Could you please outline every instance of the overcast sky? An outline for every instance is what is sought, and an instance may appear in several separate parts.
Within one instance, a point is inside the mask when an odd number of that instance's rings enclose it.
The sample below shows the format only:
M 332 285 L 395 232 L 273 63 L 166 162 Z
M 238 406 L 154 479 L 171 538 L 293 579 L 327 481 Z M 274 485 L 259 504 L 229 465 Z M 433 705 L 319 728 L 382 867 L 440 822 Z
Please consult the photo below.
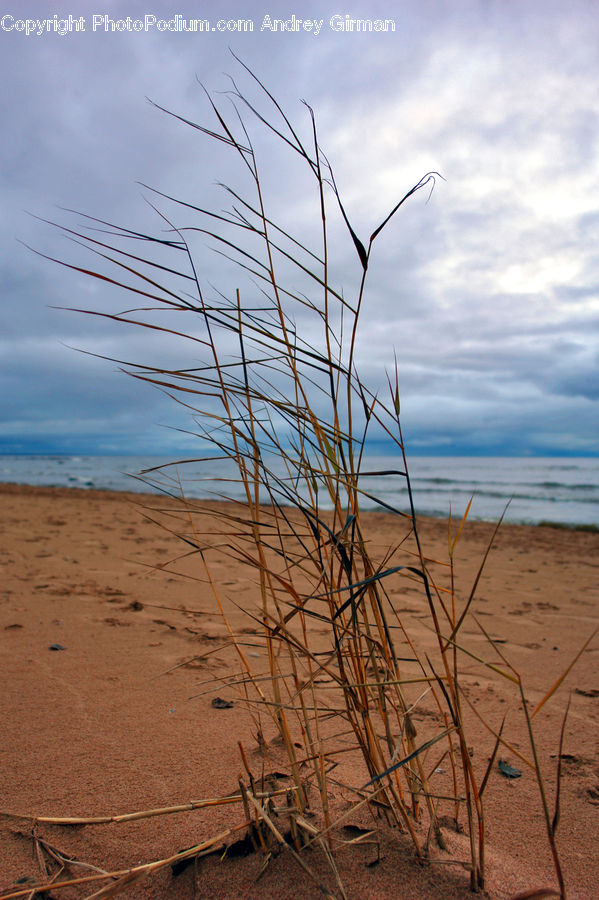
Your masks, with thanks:
M 237 178 L 231 152 L 155 109 L 145 98 L 212 128 L 215 120 L 198 80 L 213 92 L 228 90 L 227 72 L 252 95 L 253 85 L 227 49 L 233 49 L 273 91 L 304 136 L 310 133 L 303 98 L 314 108 L 320 135 L 354 229 L 366 240 L 396 201 L 430 169 L 443 174 L 432 195 L 419 192 L 388 226 L 372 253 L 370 288 L 361 331 L 359 358 L 363 379 L 378 389 L 396 352 L 400 370 L 404 430 L 412 454 L 596 455 L 599 450 L 599 16 L 592 0 L 407 0 L 403 2 L 268 4 L 196 2 L 73 2 L 54 6 L 3 2 L 0 35 L 2 129 L 0 274 L 2 289 L 0 449 L 5 452 L 187 453 L 191 442 L 163 425 L 188 427 L 184 411 L 160 394 L 118 372 L 116 365 L 75 352 L 74 347 L 134 362 L 158 351 L 155 340 L 100 320 L 53 309 L 54 305 L 115 309 L 115 292 L 32 254 L 19 241 L 66 260 L 73 251 L 64 237 L 28 214 L 72 223 L 57 207 L 66 207 L 146 231 L 160 231 L 161 223 L 145 203 L 140 181 L 200 205 L 225 205 L 214 183 Z M 287 153 L 255 132 L 260 163 L 274 189 L 271 210 L 288 212 L 299 235 L 318 242 L 318 218 Z M 359 280 L 359 265 L 347 234 L 333 225 L 335 280 L 350 298 Z M 200 275 L 234 295 L 236 279 L 206 247 L 198 246 Z M 208 19 L 214 32 L 159 31 L 158 21 L 175 17 Z M 350 19 L 389 20 L 387 32 L 349 32 Z M 311 19 L 311 31 L 275 32 L 264 23 Z M 218 32 L 218 21 L 249 20 L 254 30 Z M 59 17 L 73 16 L 71 31 L 59 34 Z M 131 26 L 114 32 L 111 25 L 130 16 Z M 49 19 L 34 28 L 23 21 Z

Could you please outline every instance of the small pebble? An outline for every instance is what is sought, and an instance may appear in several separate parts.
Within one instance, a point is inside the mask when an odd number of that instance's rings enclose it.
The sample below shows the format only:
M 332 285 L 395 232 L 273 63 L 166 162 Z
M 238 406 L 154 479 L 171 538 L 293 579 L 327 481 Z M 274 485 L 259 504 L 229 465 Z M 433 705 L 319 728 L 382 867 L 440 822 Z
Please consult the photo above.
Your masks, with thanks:
M 217 697 L 212 700 L 212 706 L 219 709 L 232 708 L 234 704 L 232 702 L 219 697 Z

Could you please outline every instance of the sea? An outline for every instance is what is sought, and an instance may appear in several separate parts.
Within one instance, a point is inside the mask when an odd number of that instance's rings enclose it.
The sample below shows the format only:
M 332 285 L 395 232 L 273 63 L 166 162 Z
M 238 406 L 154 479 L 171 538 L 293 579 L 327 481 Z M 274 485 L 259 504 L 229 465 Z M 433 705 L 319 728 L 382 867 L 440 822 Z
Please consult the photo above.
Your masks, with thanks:
M 416 512 L 423 515 L 461 518 L 471 498 L 470 519 L 496 521 L 505 512 L 504 521 L 527 524 L 552 523 L 570 526 L 599 527 L 599 458 L 427 457 L 408 459 Z M 235 473 L 220 461 L 205 461 L 155 468 L 174 461 L 163 457 L 141 456 L 26 455 L 0 455 L 0 481 L 24 484 L 123 491 L 180 493 L 181 485 L 188 497 L 243 499 L 242 487 L 234 479 Z M 364 475 L 359 482 L 364 493 L 362 509 L 409 509 L 405 478 L 395 473 L 380 476 Z M 401 469 L 401 459 L 374 454 L 364 462 L 363 471 L 393 472 Z M 143 475 L 138 474 L 151 468 L 156 471 Z M 327 505 L 321 489 L 322 507 Z

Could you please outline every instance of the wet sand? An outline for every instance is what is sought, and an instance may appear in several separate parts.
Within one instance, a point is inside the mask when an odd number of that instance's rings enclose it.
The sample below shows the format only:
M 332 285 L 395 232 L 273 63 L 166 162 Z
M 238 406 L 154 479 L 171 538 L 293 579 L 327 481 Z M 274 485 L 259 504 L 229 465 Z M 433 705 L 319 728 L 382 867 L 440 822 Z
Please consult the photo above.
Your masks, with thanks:
M 109 816 L 227 795 L 235 790 L 242 766 L 238 746 L 240 740 L 257 775 L 264 764 L 255 738 L 256 727 L 234 690 L 218 681 L 239 667 L 209 589 L 195 561 L 171 535 L 143 517 L 139 503 L 157 504 L 155 497 L 104 492 L 0 485 L 1 562 L 0 627 L 2 650 L 0 809 L 25 816 Z M 523 678 L 528 698 L 535 704 L 567 666 L 599 623 L 599 534 L 535 527 L 507 525 L 500 528 L 472 609 Z M 571 697 L 562 762 L 562 798 L 558 842 L 570 897 L 585 900 L 599 896 L 597 844 L 599 833 L 599 637 L 595 637 L 534 723 L 552 811 L 560 729 L 565 707 Z M 519 779 L 506 779 L 495 767 L 484 798 L 488 837 L 487 890 L 492 900 L 506 900 L 519 892 L 556 885 L 534 773 L 503 749 L 502 759 L 525 770 Z M 110 872 L 166 857 L 219 833 L 242 821 L 239 806 L 223 806 L 128 823 L 73 827 L 38 824 L 36 833 L 63 854 Z M 263 861 L 259 853 L 236 858 L 207 857 L 174 878 L 169 868 L 126 889 L 127 898 L 312 898 L 320 894 L 289 853 L 283 852 L 258 877 Z M 370 844 L 339 851 L 337 863 L 349 900 L 395 897 L 441 900 L 470 897 L 467 872 L 457 865 L 419 865 L 403 837 L 382 828 L 380 850 Z M 463 665 L 468 697 L 479 713 L 497 727 L 508 708 L 506 731 L 517 750 L 528 753 L 524 718 L 511 688 L 473 662 Z M 0 817 L 0 898 L 38 882 L 42 873 L 32 843 L 32 824 L 27 818 Z M 260 654 L 252 642 L 252 622 L 241 612 L 257 602 L 257 589 L 247 569 L 215 551 L 210 565 L 225 597 L 234 630 L 247 635 L 248 654 Z M 493 527 L 486 523 L 468 523 L 456 551 L 460 596 L 466 597 Z M 419 589 L 400 581 L 390 593 L 419 641 L 430 640 Z M 495 742 L 473 714 L 469 723 L 474 767 L 483 773 Z M 399 522 L 389 515 L 372 513 L 363 516 L 370 540 L 382 547 L 393 543 Z M 427 556 L 447 558 L 447 522 L 423 519 L 422 534 Z M 107 882 L 100 881 L 57 891 L 52 897 L 87 898 Z M 334 894 L 337 889 L 326 862 L 311 850 L 310 865 Z M 466 836 L 447 832 L 454 854 L 467 860 Z M 482 651 L 485 640 L 469 621 L 464 636 Z M 331 801 L 341 813 L 348 801 L 342 789 L 333 789 Z M 212 704 L 215 695 L 234 702 L 232 708 L 216 709 Z M 95 874 L 90 868 L 69 867 L 72 878 Z

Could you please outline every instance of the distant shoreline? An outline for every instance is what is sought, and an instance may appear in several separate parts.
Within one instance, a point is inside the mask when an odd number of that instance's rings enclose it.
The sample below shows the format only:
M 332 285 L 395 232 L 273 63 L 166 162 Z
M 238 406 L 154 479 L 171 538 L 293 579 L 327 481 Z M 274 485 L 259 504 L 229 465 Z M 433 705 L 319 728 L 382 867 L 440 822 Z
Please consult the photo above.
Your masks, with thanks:
M 71 497 L 79 495 L 80 497 L 113 500 L 126 500 L 138 504 L 142 498 L 151 498 L 164 497 L 176 502 L 177 499 L 159 491 L 126 491 L 110 488 L 55 485 L 37 485 L 24 482 L 8 482 L 0 481 L 0 494 L 24 494 L 30 496 L 40 496 Z M 543 520 L 537 523 L 507 521 L 502 524 L 502 529 L 511 528 L 544 528 L 574 532 L 599 534 L 599 525 L 586 523 L 568 523 L 557 521 Z M 204 497 L 196 497 L 188 494 L 186 498 L 205 506 L 227 503 L 245 505 L 240 499 L 212 499 Z M 380 508 L 363 510 L 362 515 L 387 515 L 391 517 L 395 515 L 388 510 Z M 427 515 L 426 513 L 418 513 L 418 519 L 434 521 L 448 521 L 447 517 Z M 470 521 L 479 524 L 494 525 L 493 520 L 472 517 Z

